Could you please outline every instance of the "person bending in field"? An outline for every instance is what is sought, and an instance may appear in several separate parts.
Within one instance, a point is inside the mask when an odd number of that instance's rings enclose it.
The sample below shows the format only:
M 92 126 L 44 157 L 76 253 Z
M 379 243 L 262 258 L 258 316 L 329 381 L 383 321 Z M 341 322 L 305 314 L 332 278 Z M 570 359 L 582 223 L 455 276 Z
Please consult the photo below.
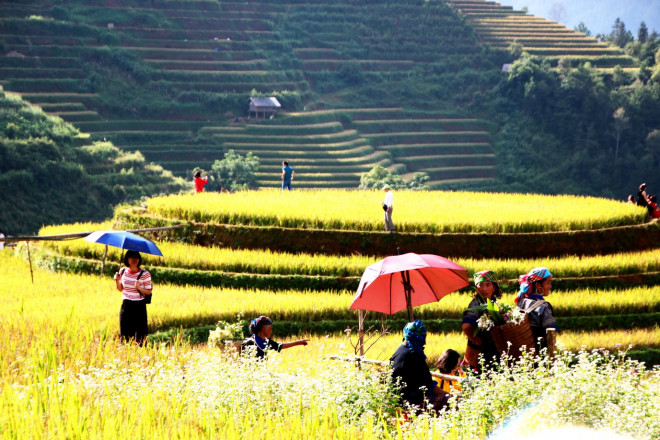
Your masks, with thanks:
M 391 377 L 393 386 L 397 388 L 402 402 L 419 408 L 430 407 L 437 411 L 446 407 L 449 394 L 440 387 L 437 382 L 433 380 L 428 366 L 426 362 L 426 356 L 424 352 L 424 348 L 426 341 L 426 329 L 422 321 L 418 320 L 404 325 L 404 342 L 396 351 L 390 359 L 392 370 Z
M 252 320 L 249 326 L 251 336 L 243 341 L 241 345 L 241 353 L 253 354 L 258 358 L 264 358 L 270 349 L 278 352 L 284 349 L 300 345 L 307 345 L 309 339 L 304 339 L 283 343 L 278 343 L 271 339 L 273 331 L 273 322 L 267 316 L 261 316 Z
M 468 310 L 471 308 L 487 304 L 487 300 L 497 302 L 501 295 L 501 291 L 498 283 L 496 282 L 495 273 L 490 270 L 485 270 L 474 274 L 474 279 L 476 292 L 472 300 L 463 314 L 463 318 L 461 328 L 467 339 L 467 345 L 464 360 L 464 364 L 469 366 L 473 371 L 480 371 L 479 357 L 482 356 L 486 365 L 490 365 L 499 361 L 499 354 L 494 342 L 489 332 L 485 331 L 478 332 L 478 327 L 477 323 L 479 319 L 487 311 Z
M 546 332 L 548 328 L 552 328 L 557 329 L 551 304 L 543 298 L 549 295 L 552 288 L 552 275 L 548 269 L 544 267 L 538 267 L 533 269 L 528 273 L 519 277 L 520 289 L 515 301 L 518 306 L 527 313 L 535 339 L 537 352 L 543 348 L 547 348 Z
M 393 194 L 391 190 L 391 187 L 388 183 L 381 188 L 385 191 L 385 196 L 384 200 L 381 204 L 384 211 L 384 220 L 385 230 L 390 233 L 396 233 L 395 226 L 392 221 L 393 201 Z

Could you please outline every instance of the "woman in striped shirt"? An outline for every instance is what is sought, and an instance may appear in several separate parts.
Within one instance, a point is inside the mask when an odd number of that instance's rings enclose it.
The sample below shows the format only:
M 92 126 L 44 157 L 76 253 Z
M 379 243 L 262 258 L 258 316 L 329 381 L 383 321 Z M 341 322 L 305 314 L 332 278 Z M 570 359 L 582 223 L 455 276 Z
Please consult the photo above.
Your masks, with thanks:
M 139 268 L 142 261 L 140 253 L 136 251 L 130 250 L 125 253 L 123 261 L 125 267 L 115 274 L 116 287 L 122 294 L 123 301 L 120 311 L 120 333 L 123 340 L 128 342 L 134 340 L 139 344 L 143 345 L 148 334 L 146 300 L 151 294 L 153 289 L 150 272 Z

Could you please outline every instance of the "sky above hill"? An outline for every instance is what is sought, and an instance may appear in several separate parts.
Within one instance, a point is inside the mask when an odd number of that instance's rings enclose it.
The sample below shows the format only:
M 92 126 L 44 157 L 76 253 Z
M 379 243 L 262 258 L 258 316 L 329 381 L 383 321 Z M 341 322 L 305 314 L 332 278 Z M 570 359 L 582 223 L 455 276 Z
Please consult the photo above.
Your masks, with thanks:
M 626 29 L 631 31 L 636 39 L 640 24 L 643 20 L 650 31 L 655 30 L 660 33 L 660 0 L 497 0 L 502 5 L 512 6 L 519 11 L 526 5 L 530 14 L 531 14 L 560 22 L 570 28 L 577 26 L 580 22 L 584 22 L 593 35 L 610 33 L 615 20 L 619 18 L 625 23 Z M 557 20 L 557 11 L 562 16 Z

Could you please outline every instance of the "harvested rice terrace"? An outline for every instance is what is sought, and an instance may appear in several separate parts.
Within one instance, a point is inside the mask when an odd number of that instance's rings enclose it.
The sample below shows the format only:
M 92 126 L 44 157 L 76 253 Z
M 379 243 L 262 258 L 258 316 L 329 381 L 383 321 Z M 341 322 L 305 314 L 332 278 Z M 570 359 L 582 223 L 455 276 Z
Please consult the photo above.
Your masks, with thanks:
M 463 14 L 473 27 L 479 36 L 482 43 L 505 49 L 512 43 L 517 42 L 523 45 L 524 50 L 532 54 L 537 55 L 557 58 L 552 60 L 556 64 L 559 57 L 565 57 L 576 63 L 588 61 L 598 68 L 611 68 L 618 64 L 622 67 L 631 67 L 635 66 L 634 60 L 619 49 L 608 46 L 582 34 L 569 29 L 562 25 L 539 17 L 531 16 L 493 2 L 489 2 L 482 0 L 449 0 L 459 13 Z

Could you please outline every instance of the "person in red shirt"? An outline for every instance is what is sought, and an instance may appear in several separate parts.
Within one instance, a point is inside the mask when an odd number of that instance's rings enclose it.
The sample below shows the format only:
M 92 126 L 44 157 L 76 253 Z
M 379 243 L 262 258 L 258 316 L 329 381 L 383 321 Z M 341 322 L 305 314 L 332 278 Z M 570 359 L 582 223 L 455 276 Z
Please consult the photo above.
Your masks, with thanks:
M 201 171 L 196 171 L 194 174 L 194 181 L 196 192 L 199 193 L 204 191 L 204 187 L 208 182 L 208 176 L 201 177 Z
M 655 196 L 656 195 L 651 195 L 648 199 L 648 204 L 649 216 L 652 218 L 660 218 L 660 209 L 657 204 L 657 200 Z

